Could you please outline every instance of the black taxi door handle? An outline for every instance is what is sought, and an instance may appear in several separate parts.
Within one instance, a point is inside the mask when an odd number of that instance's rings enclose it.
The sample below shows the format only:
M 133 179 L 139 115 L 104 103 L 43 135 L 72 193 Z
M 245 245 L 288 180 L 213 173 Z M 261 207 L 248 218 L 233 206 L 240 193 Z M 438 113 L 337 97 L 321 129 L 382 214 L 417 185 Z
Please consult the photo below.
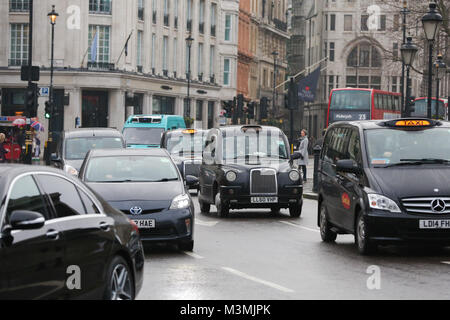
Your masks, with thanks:
M 99 226 L 101 227 L 99 228 L 105 231 L 108 231 L 110 227 L 110 226 L 109 224 L 105 222 L 101 222 Z
M 49 230 L 46 234 L 46 236 L 47 238 L 55 240 L 58 239 L 59 235 L 59 231 L 53 230 Z

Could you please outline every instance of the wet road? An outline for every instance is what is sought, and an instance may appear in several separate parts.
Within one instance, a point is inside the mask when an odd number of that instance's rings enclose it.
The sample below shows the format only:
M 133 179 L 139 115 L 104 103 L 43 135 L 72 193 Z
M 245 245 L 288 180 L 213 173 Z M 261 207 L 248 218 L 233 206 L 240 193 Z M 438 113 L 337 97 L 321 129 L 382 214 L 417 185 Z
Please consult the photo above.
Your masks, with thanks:
M 247 210 L 231 213 L 227 219 L 218 218 L 212 205 L 211 214 L 205 215 L 199 212 L 197 199 L 193 198 L 197 209 L 195 229 L 195 247 L 193 253 L 183 252 L 168 246 L 146 248 L 145 284 L 137 299 L 165 300 L 190 299 L 194 300 L 211 299 L 237 300 L 266 299 L 450 299 L 450 248 L 439 250 L 423 248 L 384 247 L 375 256 L 361 257 L 354 246 L 353 236 L 339 236 L 335 244 L 322 244 L 316 222 L 317 203 L 312 200 L 305 200 L 302 217 L 298 219 L 290 218 L 287 211 L 283 210 L 279 215 L 272 215 L 266 210 Z

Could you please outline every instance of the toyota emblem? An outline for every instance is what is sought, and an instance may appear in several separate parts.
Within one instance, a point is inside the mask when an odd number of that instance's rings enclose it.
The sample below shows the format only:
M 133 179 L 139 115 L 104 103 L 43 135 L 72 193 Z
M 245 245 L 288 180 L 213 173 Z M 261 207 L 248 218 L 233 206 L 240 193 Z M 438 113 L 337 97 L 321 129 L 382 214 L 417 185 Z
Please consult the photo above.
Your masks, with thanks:
M 136 207 L 132 207 L 130 210 L 130 213 L 133 215 L 140 215 L 142 212 L 143 211 L 141 207 L 140 207 L 134 206 Z
M 431 207 L 433 212 L 437 213 L 441 213 L 446 209 L 446 205 L 444 200 L 440 199 L 434 199 L 431 203 Z

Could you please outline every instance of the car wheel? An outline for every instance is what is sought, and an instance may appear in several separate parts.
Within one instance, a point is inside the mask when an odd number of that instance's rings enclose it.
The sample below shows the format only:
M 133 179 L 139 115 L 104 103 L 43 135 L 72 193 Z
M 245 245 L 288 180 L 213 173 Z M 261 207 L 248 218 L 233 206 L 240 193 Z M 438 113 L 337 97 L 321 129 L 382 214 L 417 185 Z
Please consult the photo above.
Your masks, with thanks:
M 181 242 L 179 244 L 179 249 L 182 251 L 187 251 L 192 252 L 194 247 L 194 242 L 193 240 L 189 240 L 191 241 Z
M 220 193 L 217 193 L 215 199 L 215 203 L 217 210 L 217 211 L 219 217 L 224 218 L 228 216 L 229 212 L 229 206 L 222 201 L 220 197 Z
M 135 296 L 135 289 L 133 277 L 129 267 L 126 261 L 120 256 L 116 256 L 112 260 L 108 269 L 107 278 L 107 285 L 104 296 L 105 300 L 134 300 Z
M 371 242 L 368 238 L 368 228 L 362 212 L 359 212 L 357 219 L 355 231 L 355 242 L 357 246 L 359 253 L 363 255 L 367 255 L 371 254 L 375 252 L 377 248 L 377 245 L 373 242 Z
M 331 227 L 327 219 L 326 208 L 321 202 L 320 207 L 320 232 L 322 240 L 322 241 L 327 242 L 333 242 L 335 241 L 337 237 L 337 233 L 331 230 Z
M 301 205 L 295 204 L 297 205 L 293 205 L 289 206 L 289 212 L 291 217 L 296 218 L 300 217 L 302 212 L 302 205 Z

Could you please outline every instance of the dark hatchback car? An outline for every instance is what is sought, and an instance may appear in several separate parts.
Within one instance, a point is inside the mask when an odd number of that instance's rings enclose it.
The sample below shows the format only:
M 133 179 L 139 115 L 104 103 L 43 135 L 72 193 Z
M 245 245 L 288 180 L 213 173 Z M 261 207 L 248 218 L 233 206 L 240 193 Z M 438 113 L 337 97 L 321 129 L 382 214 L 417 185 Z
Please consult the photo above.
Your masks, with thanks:
M 2 200 L 0 211 L 0 299 L 134 299 L 142 286 L 144 261 L 143 250 L 136 225 L 120 212 L 114 209 L 78 180 L 59 170 L 36 166 L 0 165 L 0 192 Z
M 161 142 L 161 148 L 165 148 L 169 152 L 181 173 L 185 178 L 190 175 L 198 178 L 201 164 L 202 164 L 202 156 L 205 144 L 207 134 L 208 130 L 188 129 L 180 129 L 176 130 L 167 131 L 163 134 Z M 192 189 L 198 189 L 200 185 L 196 184 L 189 187 Z
M 295 161 L 299 156 L 298 154 L 290 155 L 288 140 L 282 131 L 275 127 L 257 126 L 233 126 L 213 129 L 209 131 L 203 156 L 203 161 L 200 171 L 200 193 L 198 198 L 202 212 L 210 212 L 210 205 L 215 205 L 219 216 L 224 217 L 228 215 L 230 209 L 253 208 L 270 208 L 273 213 L 278 213 L 281 208 L 289 208 L 291 217 L 300 217 L 302 209 L 302 179 Z
M 88 153 L 80 171 L 79 178 L 108 201 L 110 205 L 128 215 L 139 227 L 140 235 L 143 242 L 176 242 L 181 250 L 192 251 L 194 246 L 194 206 L 182 176 L 167 151 L 163 149 L 112 149 L 110 150 L 93 150 Z M 195 177 L 187 176 L 186 183 L 192 184 L 198 181 Z
M 64 132 L 63 132 L 57 146 L 56 153 L 52 154 L 51 159 L 55 167 L 62 169 L 66 172 L 74 176 L 77 176 L 79 170 L 88 151 L 92 149 L 101 149 L 122 148 L 126 147 L 122 134 L 117 130 L 112 128 L 83 128 Z
M 329 242 L 335 240 L 338 234 L 350 233 L 355 235 L 355 241 L 361 254 L 373 253 L 379 244 L 392 244 L 414 242 L 421 244 L 434 243 L 441 245 L 450 245 L 450 143 L 450 123 L 424 119 L 399 119 L 380 121 L 340 122 L 330 126 L 325 137 L 319 166 L 319 192 L 318 221 L 323 241 Z

